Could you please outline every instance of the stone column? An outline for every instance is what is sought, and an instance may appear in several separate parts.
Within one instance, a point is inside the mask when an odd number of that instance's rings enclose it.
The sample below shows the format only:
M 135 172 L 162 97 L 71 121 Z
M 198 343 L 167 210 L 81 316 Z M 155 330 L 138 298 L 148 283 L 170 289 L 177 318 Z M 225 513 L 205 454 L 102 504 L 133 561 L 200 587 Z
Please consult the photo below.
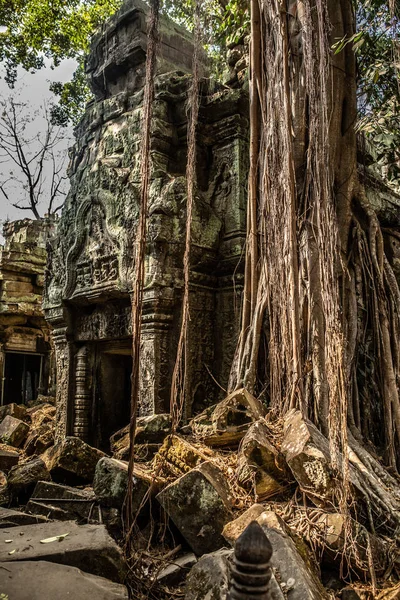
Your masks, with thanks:
M 73 427 L 73 435 L 85 441 L 88 441 L 89 435 L 89 427 L 91 408 L 91 403 L 92 399 L 90 381 L 90 373 L 88 359 L 88 350 L 85 345 L 77 353 L 75 359 L 75 387 L 74 404 Z
M 5 378 L 5 357 L 4 346 L 1 342 L 0 345 L 0 406 L 4 404 L 4 398 Z
M 73 363 L 74 345 L 70 335 L 68 323 L 69 319 L 69 315 L 63 307 L 59 306 L 46 310 L 46 320 L 53 326 L 53 338 L 55 358 L 56 374 L 56 425 L 55 438 L 56 442 L 60 441 L 68 435 L 71 431 L 71 412 L 72 407 L 70 403 L 71 381 L 71 375 Z
M 139 412 L 140 416 L 169 412 L 169 402 L 171 379 L 171 364 L 170 347 L 171 325 L 173 318 L 173 305 L 172 296 L 174 290 L 159 288 L 145 291 L 142 320 L 141 343 L 140 384 Z

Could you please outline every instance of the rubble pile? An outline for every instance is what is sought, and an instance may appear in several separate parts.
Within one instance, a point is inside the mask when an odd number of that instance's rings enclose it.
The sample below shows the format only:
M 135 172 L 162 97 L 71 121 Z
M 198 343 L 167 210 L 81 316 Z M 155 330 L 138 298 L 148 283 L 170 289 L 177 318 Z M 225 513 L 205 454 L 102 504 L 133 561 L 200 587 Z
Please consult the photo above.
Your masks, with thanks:
M 346 514 L 339 509 L 338 478 L 331 464 L 328 440 L 297 411 L 291 411 L 284 419 L 274 420 L 259 401 L 240 389 L 175 432 L 168 414 L 138 418 L 133 483 L 133 505 L 135 513 L 135 556 L 125 556 L 124 506 L 128 482 L 128 466 L 129 442 L 128 427 L 112 435 L 109 455 L 72 436 L 54 444 L 54 405 L 40 402 L 31 408 L 13 404 L 0 408 L 0 592 L 16 600 L 57 596 L 63 599 L 62 590 L 77 590 L 74 596 L 85 599 L 95 592 L 100 599 L 129 598 L 158 598 L 180 597 L 189 600 L 227 600 L 235 541 L 252 521 L 258 521 L 272 545 L 270 594 L 274 600 L 382 599 L 399 598 L 399 556 L 393 524 L 398 516 L 378 514 L 362 492 L 362 472 L 353 456 L 350 467 L 351 506 Z M 398 498 L 397 479 L 376 465 L 373 477 L 386 473 L 382 484 L 388 497 Z M 30 579 L 36 583 L 34 592 L 23 583 Z

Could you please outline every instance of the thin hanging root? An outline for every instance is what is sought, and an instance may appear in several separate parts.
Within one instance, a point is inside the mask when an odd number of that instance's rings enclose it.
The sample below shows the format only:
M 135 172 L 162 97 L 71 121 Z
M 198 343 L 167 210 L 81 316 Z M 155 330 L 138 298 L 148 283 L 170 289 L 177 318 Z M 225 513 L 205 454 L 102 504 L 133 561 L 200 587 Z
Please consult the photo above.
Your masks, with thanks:
M 147 226 L 147 211 L 150 177 L 150 151 L 152 107 L 154 95 L 154 81 L 156 70 L 156 58 L 160 4 L 159 0 L 152 0 L 148 31 L 148 37 L 146 63 L 146 77 L 144 93 L 143 112 L 142 144 L 140 213 L 137 231 L 133 233 L 136 243 L 134 284 L 132 298 L 132 373 L 131 410 L 129 434 L 130 438 L 130 449 L 128 467 L 128 482 L 125 503 L 125 520 L 124 525 L 126 534 L 125 547 L 125 553 L 129 556 L 132 549 L 132 536 L 135 517 L 132 506 L 133 486 L 134 448 L 139 389 L 141 324 L 145 267 L 145 253 Z
M 177 350 L 177 355 L 171 383 L 170 408 L 172 419 L 172 427 L 174 431 L 182 418 L 186 394 L 188 360 L 188 333 L 190 317 L 190 267 L 191 245 L 192 218 L 194 199 L 196 188 L 196 136 L 199 108 L 200 60 L 201 38 L 201 0 L 196 0 L 194 17 L 195 27 L 194 51 L 192 64 L 193 72 L 192 86 L 189 96 L 189 109 L 190 113 L 187 138 L 188 144 L 188 154 L 186 170 L 187 190 L 187 204 L 185 248 L 183 262 L 184 283 L 181 326 Z

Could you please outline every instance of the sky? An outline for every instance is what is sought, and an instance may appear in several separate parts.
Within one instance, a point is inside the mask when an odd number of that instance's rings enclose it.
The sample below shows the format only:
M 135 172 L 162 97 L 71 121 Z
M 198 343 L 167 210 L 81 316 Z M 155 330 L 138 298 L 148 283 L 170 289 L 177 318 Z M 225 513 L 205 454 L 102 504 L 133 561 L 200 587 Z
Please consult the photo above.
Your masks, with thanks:
M 27 72 L 22 69 L 18 70 L 18 78 L 15 90 L 10 90 L 4 80 L 4 71 L 0 70 L 0 100 L 6 100 L 10 95 L 18 97 L 18 101 L 28 105 L 24 110 L 31 120 L 28 131 L 31 139 L 44 130 L 44 121 L 34 113 L 39 112 L 43 102 L 48 103 L 57 99 L 49 90 L 49 81 L 67 81 L 71 78 L 76 65 L 73 60 L 66 60 L 57 68 L 52 70 L 49 65 L 33 74 Z M 22 219 L 28 217 L 33 217 L 32 213 L 19 210 L 11 205 L 1 193 L 0 196 L 0 232 L 3 221 L 8 220 Z M 16 171 L 11 160 L 0 165 L 0 183 L 11 169 L 16 176 Z M 72 130 L 68 128 L 65 133 L 67 139 L 60 144 L 61 153 L 67 153 L 67 148 L 73 143 Z M 11 192 L 21 199 L 23 191 L 15 189 Z

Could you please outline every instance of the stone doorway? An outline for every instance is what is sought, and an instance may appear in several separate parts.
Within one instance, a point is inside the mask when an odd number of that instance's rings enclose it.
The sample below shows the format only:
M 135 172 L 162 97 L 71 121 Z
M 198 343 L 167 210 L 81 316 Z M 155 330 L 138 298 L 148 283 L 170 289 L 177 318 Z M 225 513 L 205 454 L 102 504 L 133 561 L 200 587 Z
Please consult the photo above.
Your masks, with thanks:
M 43 355 L 31 353 L 6 352 L 5 356 L 3 380 L 1 403 L 2 405 L 11 403 L 26 404 L 36 399 L 38 395 L 41 385 L 43 361 Z
M 129 423 L 130 415 L 131 385 L 132 360 L 130 348 L 117 345 L 113 347 L 108 344 L 100 344 L 96 356 L 96 380 L 95 403 L 98 437 L 95 445 L 105 451 L 109 451 L 109 439 L 111 435 Z

